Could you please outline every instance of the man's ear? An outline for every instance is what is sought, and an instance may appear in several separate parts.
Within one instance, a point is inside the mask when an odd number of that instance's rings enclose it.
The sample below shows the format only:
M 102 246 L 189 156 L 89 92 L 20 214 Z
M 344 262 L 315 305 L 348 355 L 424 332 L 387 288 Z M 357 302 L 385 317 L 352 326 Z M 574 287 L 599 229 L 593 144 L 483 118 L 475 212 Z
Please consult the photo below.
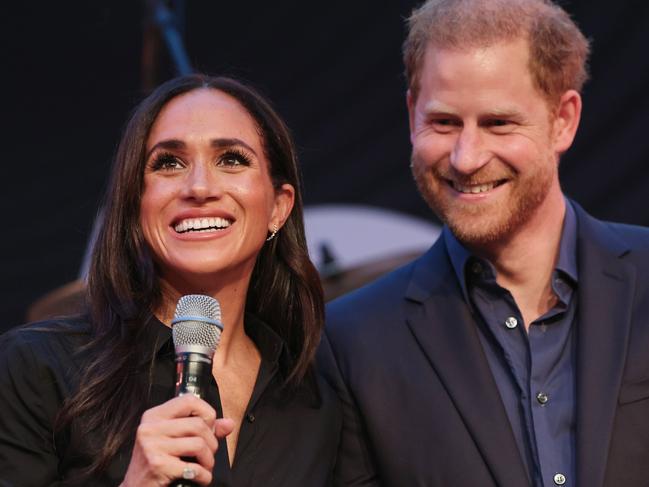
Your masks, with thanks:
M 580 94 L 574 90 L 567 90 L 561 97 L 557 106 L 556 106 L 552 124 L 552 132 L 554 149 L 559 154 L 563 153 L 572 145 L 579 125 L 582 107 L 582 102 Z

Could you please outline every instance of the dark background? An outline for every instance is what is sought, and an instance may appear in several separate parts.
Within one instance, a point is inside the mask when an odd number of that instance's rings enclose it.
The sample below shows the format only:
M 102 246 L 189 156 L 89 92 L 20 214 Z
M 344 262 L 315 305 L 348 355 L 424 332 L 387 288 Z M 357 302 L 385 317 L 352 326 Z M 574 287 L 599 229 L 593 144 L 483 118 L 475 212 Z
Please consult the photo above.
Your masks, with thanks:
M 115 146 L 130 110 L 145 92 L 147 80 L 159 82 L 174 74 L 162 43 L 147 59 L 157 61 L 153 69 L 143 69 L 143 45 L 154 46 L 144 3 L 136 1 L 74 0 L 63 2 L 13 2 L 3 6 L 1 35 L 2 50 L 3 218 L 0 331 L 23 321 L 27 306 L 45 293 L 76 278 Z M 231 74 L 251 82 L 271 99 L 294 132 L 305 177 L 305 203 L 361 203 L 390 208 L 425 218 L 434 218 L 420 199 L 408 171 L 409 146 L 400 50 L 404 34 L 404 19 L 418 1 L 406 0 L 227 2 L 187 1 L 183 24 L 186 49 L 195 69 L 215 74 Z M 649 1 L 574 0 L 561 2 L 593 41 L 592 80 L 585 86 L 583 121 L 575 144 L 561 164 L 565 192 L 598 217 L 649 226 L 649 210 L 645 202 L 649 191 L 649 94 Z

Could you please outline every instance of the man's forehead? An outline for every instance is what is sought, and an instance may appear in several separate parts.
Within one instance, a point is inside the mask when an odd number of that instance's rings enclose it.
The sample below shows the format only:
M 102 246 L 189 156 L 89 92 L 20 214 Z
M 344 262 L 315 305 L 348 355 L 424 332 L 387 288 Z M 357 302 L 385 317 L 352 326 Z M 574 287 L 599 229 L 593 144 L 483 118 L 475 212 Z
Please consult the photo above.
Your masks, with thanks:
M 432 45 L 426 50 L 420 75 L 420 84 L 435 83 L 437 88 L 444 87 L 455 90 L 463 86 L 472 87 L 473 80 L 476 79 L 495 87 L 505 86 L 515 78 L 519 80 L 532 82 L 532 74 L 530 69 L 528 44 L 525 40 L 518 40 L 483 46 L 469 47 L 460 49 L 441 47 Z
M 507 48 L 511 51 L 517 52 L 522 56 L 529 58 L 530 52 L 530 43 L 527 36 L 518 36 L 514 37 L 505 37 L 496 40 L 482 41 L 477 40 L 464 43 L 460 46 L 453 44 L 436 43 L 432 40 L 427 43 L 424 53 L 423 62 L 427 59 L 442 55 L 447 56 L 465 56 L 469 55 L 478 61 L 487 57 L 494 49 L 501 48 Z

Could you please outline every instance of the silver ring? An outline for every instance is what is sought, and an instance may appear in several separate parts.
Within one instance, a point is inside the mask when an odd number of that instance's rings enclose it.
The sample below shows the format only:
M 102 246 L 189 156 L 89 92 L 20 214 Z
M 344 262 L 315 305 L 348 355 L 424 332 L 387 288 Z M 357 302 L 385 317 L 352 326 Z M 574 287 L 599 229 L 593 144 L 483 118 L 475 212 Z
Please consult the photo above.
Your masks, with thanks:
M 196 471 L 188 466 L 186 466 L 183 470 L 182 474 L 182 478 L 186 480 L 191 480 L 195 479 L 196 475 Z

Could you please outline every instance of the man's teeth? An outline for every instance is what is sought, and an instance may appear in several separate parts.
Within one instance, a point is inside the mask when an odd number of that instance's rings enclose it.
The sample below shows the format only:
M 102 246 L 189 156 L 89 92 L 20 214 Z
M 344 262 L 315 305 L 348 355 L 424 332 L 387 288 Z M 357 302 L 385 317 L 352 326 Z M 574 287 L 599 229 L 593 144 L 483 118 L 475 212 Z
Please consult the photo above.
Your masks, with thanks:
M 452 182 L 452 185 L 455 190 L 459 192 L 466 193 L 476 194 L 486 192 L 491 190 L 497 185 L 494 183 L 490 183 L 478 185 L 461 185 L 455 182 Z
M 213 231 L 229 227 L 232 222 L 226 219 L 218 217 L 208 217 L 206 218 L 196 218 L 183 220 L 175 225 L 174 228 L 176 232 L 181 233 L 192 231 L 201 231 L 199 232 Z

